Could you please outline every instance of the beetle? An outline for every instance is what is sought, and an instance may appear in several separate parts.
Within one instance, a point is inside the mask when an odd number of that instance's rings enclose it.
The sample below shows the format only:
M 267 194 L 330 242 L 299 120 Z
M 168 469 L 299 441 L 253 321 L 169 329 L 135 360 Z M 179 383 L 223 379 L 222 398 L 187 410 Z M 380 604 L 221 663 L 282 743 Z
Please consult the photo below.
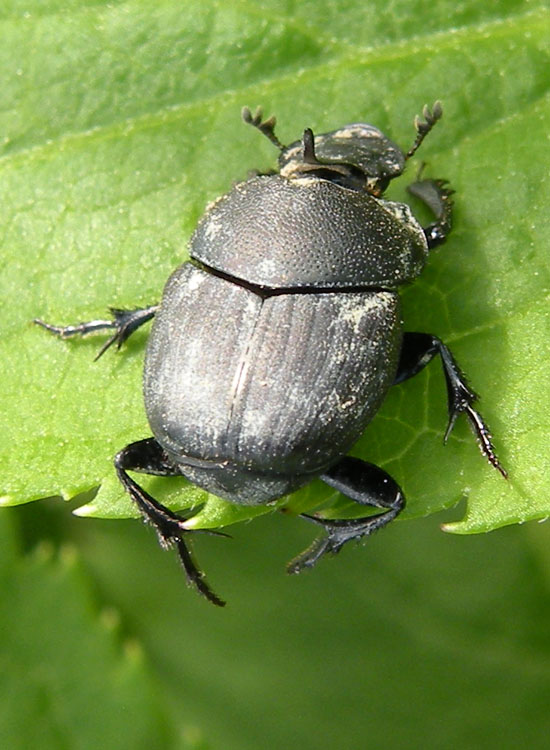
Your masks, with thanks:
M 432 223 L 422 228 L 406 204 L 383 199 L 388 184 L 400 174 L 443 112 L 439 101 L 415 118 L 416 138 L 406 153 L 371 124 L 355 123 L 315 137 L 308 127 L 300 140 L 284 146 L 275 134 L 275 117 L 264 120 L 261 110 L 242 109 L 243 120 L 258 129 L 279 151 L 279 170 L 251 175 L 208 206 L 190 241 L 189 258 L 169 277 L 160 304 L 132 310 L 112 309 L 112 319 L 62 326 L 34 321 L 62 338 L 112 330 L 97 358 L 114 344 L 119 348 L 134 331 L 154 317 L 144 365 L 144 403 L 153 437 L 129 444 L 114 459 L 117 476 L 146 521 L 153 525 L 164 548 L 175 546 L 190 585 L 216 605 L 225 604 L 209 586 L 188 547 L 189 521 L 160 504 L 127 473 L 131 471 L 163 476 L 183 475 L 191 482 L 235 504 L 254 505 L 270 503 L 318 478 L 359 504 L 378 510 L 362 518 L 330 520 L 305 513 L 299 515 L 323 527 L 324 534 L 288 566 L 292 574 L 314 565 L 323 554 L 337 552 L 348 542 L 368 535 L 392 521 L 403 509 L 406 501 L 399 485 L 383 469 L 347 454 L 380 407 L 390 387 L 414 376 L 439 354 L 447 386 L 449 418 L 445 441 L 461 413 L 467 416 L 485 457 L 506 478 L 506 473 L 496 455 L 487 426 L 474 405 L 477 398 L 446 344 L 432 334 L 402 331 L 398 288 L 419 276 L 432 249 L 443 242 L 451 230 L 453 192 L 446 180 L 419 179 L 408 188 L 435 215 Z

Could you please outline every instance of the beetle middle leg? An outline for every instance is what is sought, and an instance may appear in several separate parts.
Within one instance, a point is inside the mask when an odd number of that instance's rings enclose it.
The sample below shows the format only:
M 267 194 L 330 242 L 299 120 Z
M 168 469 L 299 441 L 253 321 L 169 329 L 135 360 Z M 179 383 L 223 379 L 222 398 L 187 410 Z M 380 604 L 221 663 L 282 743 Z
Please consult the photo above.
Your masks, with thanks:
M 158 304 L 149 307 L 127 310 L 116 308 L 108 308 L 114 317 L 110 320 L 97 320 L 64 326 L 58 326 L 47 323 L 39 319 L 34 319 L 34 323 L 42 327 L 63 339 L 79 335 L 83 336 L 108 330 L 114 330 L 114 334 L 106 341 L 99 351 L 95 359 L 99 359 L 106 350 L 115 343 L 118 349 L 139 327 L 153 318 L 158 309 Z
M 410 332 L 405 332 L 397 372 L 394 384 L 398 384 L 420 372 L 436 355 L 440 356 L 447 387 L 449 421 L 444 437 L 445 443 L 454 426 L 457 416 L 461 413 L 465 413 L 478 439 L 481 451 L 492 465 L 507 479 L 507 473 L 500 463 L 497 457 L 491 441 L 491 434 L 480 413 L 473 408 L 473 403 L 478 399 L 477 395 L 468 385 L 465 377 L 449 349 L 440 339 L 430 334 Z
M 355 457 L 344 457 L 328 471 L 320 476 L 323 481 L 358 503 L 384 510 L 384 512 L 366 517 L 347 519 L 324 519 L 313 515 L 299 514 L 304 518 L 324 527 L 328 533 L 315 541 L 312 546 L 292 561 L 288 567 L 288 573 L 298 573 L 305 568 L 313 566 L 324 553 L 336 553 L 349 541 L 369 535 L 387 524 L 401 512 L 405 505 L 405 500 L 402 490 L 392 477 L 378 467 Z
M 144 518 L 155 528 L 161 545 L 165 549 L 175 546 L 186 575 L 188 583 L 215 605 L 224 606 L 225 602 L 218 597 L 209 586 L 200 570 L 194 561 L 189 548 L 183 538 L 184 534 L 197 533 L 185 529 L 183 519 L 157 501 L 127 474 L 127 470 L 160 476 L 181 476 L 181 472 L 154 438 L 150 438 L 129 444 L 116 455 L 114 462 L 118 477 L 125 489 L 129 494 Z

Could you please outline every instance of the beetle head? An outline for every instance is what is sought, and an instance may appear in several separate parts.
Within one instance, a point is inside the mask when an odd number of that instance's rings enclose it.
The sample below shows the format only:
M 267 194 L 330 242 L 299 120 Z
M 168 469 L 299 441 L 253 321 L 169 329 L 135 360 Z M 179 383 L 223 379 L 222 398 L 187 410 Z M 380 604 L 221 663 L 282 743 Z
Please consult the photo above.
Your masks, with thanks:
M 286 178 L 316 177 L 329 180 L 350 189 L 365 191 L 375 196 L 382 195 L 390 181 L 402 173 L 405 165 L 405 156 L 399 147 L 391 141 L 379 130 L 371 125 L 356 123 L 328 133 L 314 136 L 310 129 L 306 129 L 302 140 L 293 143 L 283 149 L 279 158 L 280 174 Z

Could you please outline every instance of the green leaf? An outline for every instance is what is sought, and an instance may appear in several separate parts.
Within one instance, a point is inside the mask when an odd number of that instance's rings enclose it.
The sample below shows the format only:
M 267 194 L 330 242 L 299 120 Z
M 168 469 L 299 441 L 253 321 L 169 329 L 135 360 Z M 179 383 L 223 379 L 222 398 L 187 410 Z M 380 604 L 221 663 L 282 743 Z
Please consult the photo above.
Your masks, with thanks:
M 492 4 L 442 2 L 424 10 L 407 0 L 391 3 L 303 2 L 290 12 L 279 2 L 184 5 L 176 2 L 62 3 L 5 3 L 0 14 L 4 155 L 0 162 L 3 328 L 1 342 L 3 503 L 16 504 L 58 493 L 67 498 L 101 484 L 100 494 L 82 513 L 116 518 L 136 514 L 113 477 L 112 456 L 125 444 L 149 435 L 139 389 L 146 330 L 138 332 L 120 353 L 108 352 L 98 363 L 92 361 L 103 339 L 62 342 L 31 325 L 34 317 L 61 324 L 103 317 L 107 306 L 137 306 L 157 302 L 169 272 L 186 258 L 186 243 L 205 205 L 253 169 L 273 167 L 276 155 L 268 143 L 239 122 L 240 106 L 262 104 L 265 112 L 278 114 L 280 139 L 289 143 L 307 126 L 321 132 L 355 120 L 373 122 L 405 148 L 413 141 L 412 117 L 426 103 L 442 98 L 446 115 L 420 151 L 430 175 L 448 177 L 457 192 L 455 229 L 449 242 L 432 256 L 425 274 L 403 294 L 406 329 L 434 332 L 450 345 L 469 376 L 510 479 L 506 482 L 484 462 L 463 419 L 444 448 L 441 442 L 446 421 L 444 384 L 436 362 L 414 379 L 392 390 L 380 413 L 357 446 L 357 453 L 385 467 L 405 488 L 408 516 L 426 515 L 468 497 L 466 519 L 445 528 L 460 532 L 481 531 L 550 514 L 549 461 L 544 443 L 549 424 L 549 373 L 544 360 L 548 338 L 548 211 L 549 15 L 544 3 L 518 1 Z M 221 526 L 266 510 L 234 508 L 181 481 L 152 479 L 156 498 L 174 508 L 189 507 L 208 500 L 198 520 L 204 526 Z M 295 511 L 333 496 L 316 482 L 291 501 Z M 402 198 L 407 177 L 392 189 L 391 197 Z
M 36 747 L 48 749 L 110 747 L 125 748 L 176 747 L 176 728 L 169 713 L 163 708 L 160 690 L 145 661 L 141 647 L 135 639 L 121 638 L 118 613 L 110 609 L 99 613 L 95 611 L 89 583 L 72 550 L 64 548 L 59 556 L 54 556 L 51 545 L 43 544 L 31 555 L 19 555 L 13 547 L 15 535 L 5 512 L 0 519 L 0 550 L 12 545 L 11 554 L 3 553 L 0 568 L 2 599 L 0 610 L 0 631 L 3 635 L 0 661 L 0 688 L 3 709 L 0 713 L 0 734 L 3 746 L 15 750 Z
M 301 750 L 433 748 L 440 750 L 496 750 L 523 747 L 546 750 L 550 728 L 550 644 L 548 639 L 550 564 L 550 524 L 531 524 L 489 535 L 460 538 L 439 533 L 435 516 L 414 524 L 395 524 L 360 547 L 348 547 L 337 558 L 323 560 L 310 574 L 284 576 L 284 564 L 313 538 L 316 531 L 303 521 L 274 515 L 232 528 L 233 540 L 202 536 L 193 545 L 211 583 L 229 604 L 218 611 L 186 590 L 175 559 L 147 540 L 154 532 L 135 523 L 78 523 L 86 540 L 78 542 L 104 596 L 117 602 L 123 618 L 132 622 L 174 704 L 174 713 L 205 729 L 214 750 L 256 750 L 260 748 L 297 748 Z

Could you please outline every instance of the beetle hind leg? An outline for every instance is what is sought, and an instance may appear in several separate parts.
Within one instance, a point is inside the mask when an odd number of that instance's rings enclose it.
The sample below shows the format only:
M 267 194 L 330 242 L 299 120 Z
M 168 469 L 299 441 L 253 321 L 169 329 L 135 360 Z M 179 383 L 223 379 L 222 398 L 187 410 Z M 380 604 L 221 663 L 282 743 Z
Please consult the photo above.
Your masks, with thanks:
M 324 519 L 313 515 L 301 514 L 302 517 L 323 527 L 327 533 L 319 538 L 305 551 L 288 564 L 288 572 L 293 574 L 301 572 L 305 568 L 313 566 L 324 553 L 336 553 L 348 542 L 371 534 L 389 523 L 402 511 L 405 505 L 405 499 L 401 488 L 385 471 L 374 465 L 353 457 L 345 457 L 327 472 L 321 475 L 322 480 L 359 504 L 384 509 L 381 513 L 365 517 L 349 519 Z
M 169 458 L 160 445 L 153 437 L 129 445 L 118 453 L 115 458 L 115 467 L 119 479 L 146 521 L 155 527 L 161 546 L 166 549 L 175 547 L 185 572 L 188 583 L 215 605 L 224 607 L 225 603 L 214 593 L 206 581 L 203 574 L 194 561 L 190 550 L 183 537 L 192 533 L 183 526 L 184 520 L 157 501 L 127 474 L 127 470 L 160 476 L 181 476 L 179 469 Z

